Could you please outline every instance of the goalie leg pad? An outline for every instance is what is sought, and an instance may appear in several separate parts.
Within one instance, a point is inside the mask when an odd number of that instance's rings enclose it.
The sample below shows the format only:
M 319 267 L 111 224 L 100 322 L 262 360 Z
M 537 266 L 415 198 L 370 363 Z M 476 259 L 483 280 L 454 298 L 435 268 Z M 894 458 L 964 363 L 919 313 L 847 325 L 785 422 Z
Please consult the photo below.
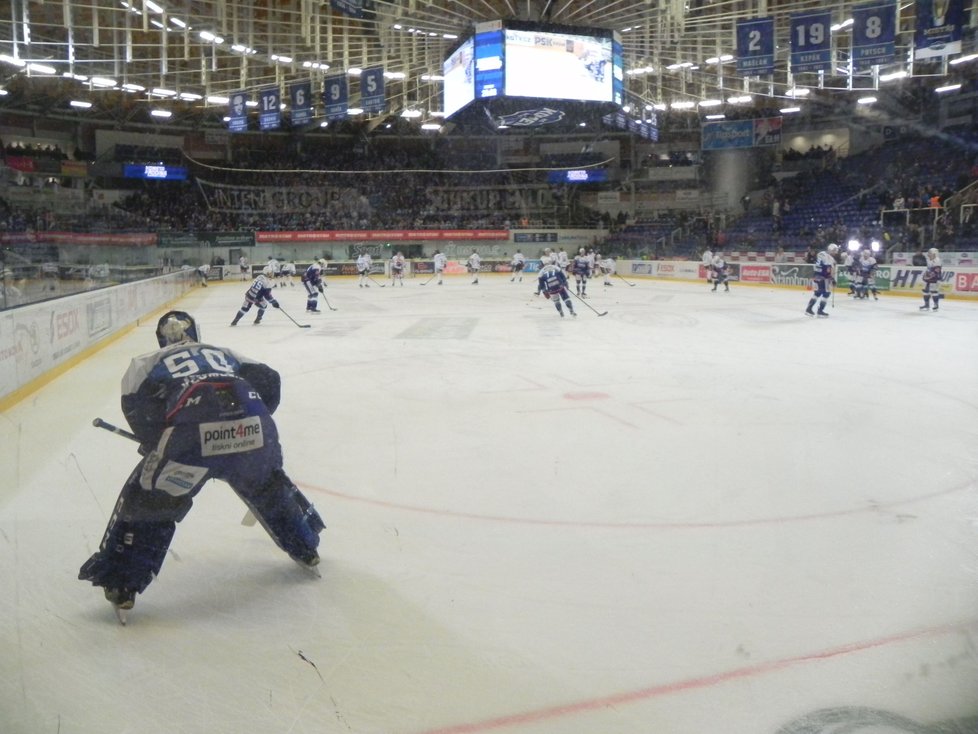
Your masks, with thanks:
M 142 592 L 159 572 L 174 534 L 176 523 L 184 518 L 192 505 L 192 495 L 174 496 L 163 491 L 142 489 L 139 482 L 145 458 L 134 470 L 121 491 L 98 552 L 92 555 L 80 569 L 78 578 L 106 588 Z
M 319 542 L 319 533 L 325 528 L 325 524 L 314 507 L 294 484 L 282 469 L 275 469 L 264 483 L 257 487 L 234 486 L 234 490 L 245 502 L 276 544 L 292 558 L 307 564 L 314 558 L 318 559 L 317 549 Z

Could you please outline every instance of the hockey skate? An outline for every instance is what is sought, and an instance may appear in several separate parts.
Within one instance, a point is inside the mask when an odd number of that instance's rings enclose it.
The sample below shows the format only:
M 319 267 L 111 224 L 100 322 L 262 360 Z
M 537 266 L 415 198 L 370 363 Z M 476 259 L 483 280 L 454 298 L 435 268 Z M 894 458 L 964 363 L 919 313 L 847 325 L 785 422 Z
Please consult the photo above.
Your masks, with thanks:
M 133 608 L 136 594 L 136 592 L 125 589 L 113 589 L 105 588 L 104 593 L 105 597 L 112 605 L 117 618 L 121 625 L 125 626 L 127 623 L 127 612 Z
M 320 557 L 316 551 L 312 551 L 310 555 L 302 557 L 294 556 L 290 556 L 295 563 L 300 567 L 317 578 L 321 578 L 321 574 L 318 568 L 320 561 Z

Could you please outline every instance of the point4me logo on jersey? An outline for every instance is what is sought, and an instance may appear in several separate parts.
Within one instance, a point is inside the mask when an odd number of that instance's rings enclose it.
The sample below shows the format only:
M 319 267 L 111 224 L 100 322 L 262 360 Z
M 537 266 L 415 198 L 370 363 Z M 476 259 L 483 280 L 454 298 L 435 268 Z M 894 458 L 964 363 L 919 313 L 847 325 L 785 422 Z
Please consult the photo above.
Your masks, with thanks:
M 201 448 L 201 455 L 205 457 L 246 452 L 263 447 L 263 436 L 260 418 L 256 416 L 240 419 L 242 420 L 204 423 L 199 425 Z
M 564 118 L 565 114 L 563 110 L 556 110 L 549 108 L 542 108 L 534 110 L 524 110 L 507 115 L 500 116 L 494 119 L 498 127 L 526 127 L 539 126 L 558 122 Z

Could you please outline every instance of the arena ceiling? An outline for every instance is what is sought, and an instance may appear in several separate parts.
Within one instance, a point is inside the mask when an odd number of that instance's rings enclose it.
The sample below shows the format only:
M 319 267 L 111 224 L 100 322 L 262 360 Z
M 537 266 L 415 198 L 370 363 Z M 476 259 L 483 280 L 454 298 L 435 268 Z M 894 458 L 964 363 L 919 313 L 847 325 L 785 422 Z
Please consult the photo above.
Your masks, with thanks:
M 775 16 L 778 38 L 786 38 L 789 14 L 804 10 L 832 8 L 834 22 L 842 23 L 859 3 L 804 0 L 382 0 L 56 0 L 13 0 L 0 13 L 0 84 L 8 94 L 0 98 L 0 107 L 29 109 L 45 114 L 69 113 L 108 116 L 119 122 L 138 119 L 151 107 L 167 105 L 185 118 L 193 115 L 218 125 L 227 105 L 220 100 L 237 90 L 257 90 L 309 78 L 316 87 L 326 73 L 381 65 L 391 77 L 386 81 L 389 115 L 416 108 L 424 119 L 441 109 L 441 90 L 437 78 L 445 55 L 481 21 L 508 19 L 612 29 L 621 33 L 626 67 L 626 104 L 668 104 L 676 100 L 724 99 L 749 93 L 759 99 L 788 98 L 796 87 L 850 91 L 879 86 L 878 73 L 855 76 L 833 74 L 821 79 L 792 79 L 787 68 L 787 48 L 779 48 L 777 72 L 771 77 L 747 81 L 736 75 L 733 61 L 717 61 L 735 53 L 735 23 L 740 18 Z M 914 68 L 904 52 L 912 35 L 914 2 L 900 2 L 899 69 L 941 80 L 955 71 L 947 65 Z M 839 29 L 835 43 L 841 54 L 848 45 L 846 29 Z M 978 0 L 965 0 L 966 17 L 973 19 Z M 69 106 L 72 100 L 94 104 L 84 112 Z M 973 27 L 964 51 L 974 50 Z M 367 5 L 360 18 L 349 8 Z M 351 97 L 356 94 L 356 79 L 351 76 Z

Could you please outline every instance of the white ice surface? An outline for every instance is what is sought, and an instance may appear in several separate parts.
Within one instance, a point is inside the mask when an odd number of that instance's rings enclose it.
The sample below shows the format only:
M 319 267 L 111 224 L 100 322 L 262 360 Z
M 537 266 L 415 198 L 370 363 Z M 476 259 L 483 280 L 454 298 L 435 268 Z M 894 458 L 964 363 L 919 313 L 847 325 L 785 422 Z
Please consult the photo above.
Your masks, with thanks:
M 278 293 L 290 315 L 314 326 L 302 330 L 272 310 L 262 326 L 228 326 L 245 290 L 238 282 L 197 290 L 177 304 L 197 316 L 205 341 L 231 346 L 280 370 L 284 388 L 278 417 L 288 472 L 324 515 L 322 580 L 313 579 L 289 561 L 259 528 L 240 524 L 245 509 L 225 485 L 209 482 L 178 530 L 163 570 L 120 627 L 98 589 L 76 579 L 78 568 L 97 547 L 119 489 L 138 458 L 132 443 L 90 425 L 95 416 L 122 425 L 118 384 L 131 356 L 155 348 L 152 319 L 0 415 L 0 731 L 4 734 L 285 734 L 433 734 L 495 732 L 526 734 L 767 734 L 823 731 L 822 720 L 873 734 L 905 731 L 900 720 L 931 726 L 978 715 L 978 305 L 946 300 L 940 312 L 919 313 L 916 298 L 853 302 L 840 293 L 827 321 L 804 316 L 805 292 L 742 287 L 713 294 L 703 285 L 641 281 L 590 286 L 594 295 L 572 320 L 531 295 L 534 283 L 485 276 L 475 287 L 464 276 L 429 285 L 360 289 L 353 280 L 333 280 L 327 292 L 335 311 L 307 317 L 299 287 Z

